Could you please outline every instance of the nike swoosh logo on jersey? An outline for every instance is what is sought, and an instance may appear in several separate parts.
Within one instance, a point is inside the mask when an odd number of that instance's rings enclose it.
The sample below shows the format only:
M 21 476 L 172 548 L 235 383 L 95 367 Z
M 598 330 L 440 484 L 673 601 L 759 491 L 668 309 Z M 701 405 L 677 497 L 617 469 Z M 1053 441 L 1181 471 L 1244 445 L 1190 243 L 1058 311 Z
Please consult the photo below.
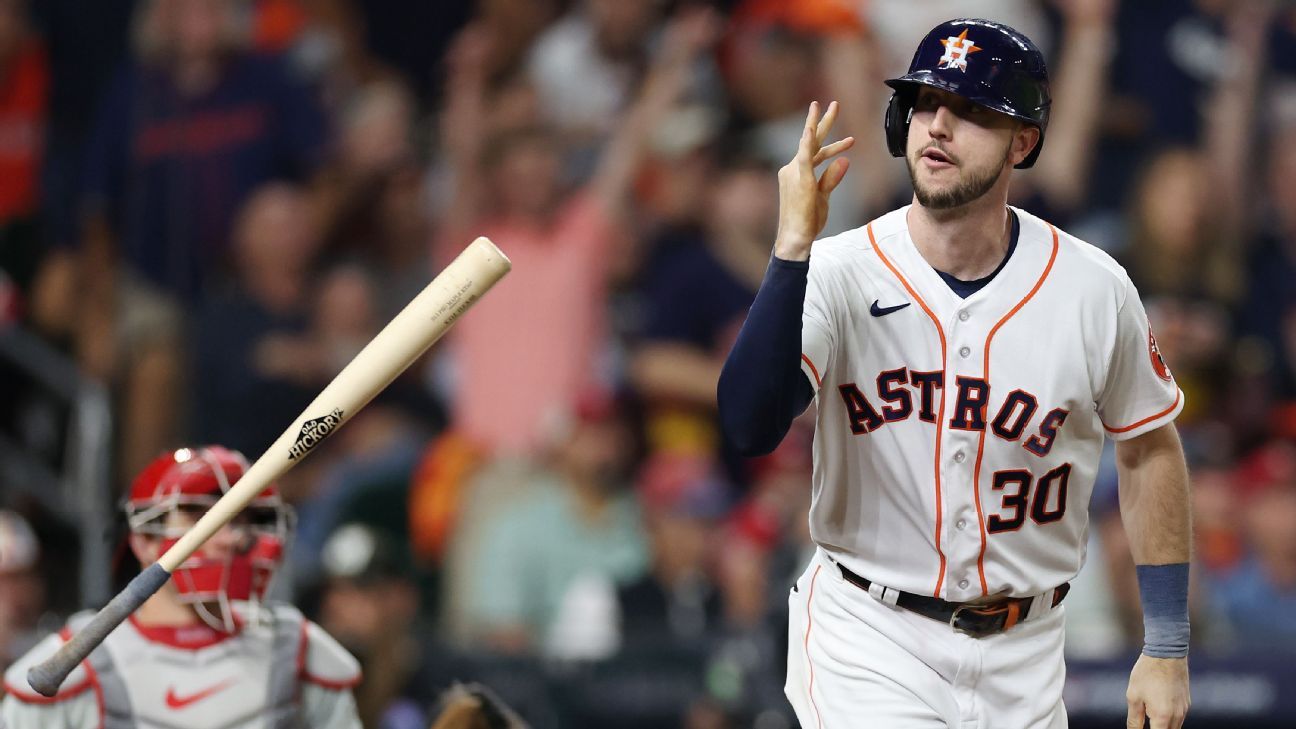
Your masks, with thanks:
M 178 710 L 209 697 L 227 688 L 235 683 L 236 679 L 231 679 L 186 696 L 177 695 L 173 686 L 168 689 L 165 699 L 166 704 L 169 708 Z
M 888 307 L 879 307 L 879 301 L 875 299 L 870 308 L 870 314 L 875 317 L 881 317 L 889 314 L 909 306 L 910 302 Z

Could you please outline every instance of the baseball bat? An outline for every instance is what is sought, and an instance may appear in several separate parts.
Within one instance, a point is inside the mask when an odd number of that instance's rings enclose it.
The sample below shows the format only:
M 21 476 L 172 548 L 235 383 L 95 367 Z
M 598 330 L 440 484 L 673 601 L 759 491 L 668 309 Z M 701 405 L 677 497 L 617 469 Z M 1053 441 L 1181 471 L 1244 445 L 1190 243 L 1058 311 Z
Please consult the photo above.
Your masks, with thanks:
M 51 698 L 70 672 L 113 630 L 167 582 L 172 572 L 245 507 L 252 499 L 311 452 L 325 438 L 356 413 L 430 347 L 472 304 L 511 269 L 510 261 L 487 237 L 477 238 L 371 340 L 242 476 L 158 561 L 141 572 L 50 658 L 30 668 L 27 679 L 34 691 Z

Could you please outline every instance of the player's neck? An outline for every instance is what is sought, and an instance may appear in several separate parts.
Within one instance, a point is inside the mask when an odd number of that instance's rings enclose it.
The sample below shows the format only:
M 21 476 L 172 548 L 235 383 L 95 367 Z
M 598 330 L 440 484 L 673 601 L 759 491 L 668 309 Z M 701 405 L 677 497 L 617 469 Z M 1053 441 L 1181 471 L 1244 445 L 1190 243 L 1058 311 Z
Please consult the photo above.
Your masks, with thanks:
M 153 595 L 133 614 L 139 624 L 146 627 L 182 627 L 201 624 L 201 620 L 192 607 L 178 601 L 175 596 L 170 594 L 169 585 Z
M 997 188 L 969 204 L 948 210 L 934 210 L 924 207 L 915 200 L 907 215 L 908 229 L 918 251 L 931 266 L 960 280 L 971 281 L 987 276 L 999 266 L 1008 248 L 1011 231 L 1011 221 L 1006 204 L 1006 187 L 1002 192 Z

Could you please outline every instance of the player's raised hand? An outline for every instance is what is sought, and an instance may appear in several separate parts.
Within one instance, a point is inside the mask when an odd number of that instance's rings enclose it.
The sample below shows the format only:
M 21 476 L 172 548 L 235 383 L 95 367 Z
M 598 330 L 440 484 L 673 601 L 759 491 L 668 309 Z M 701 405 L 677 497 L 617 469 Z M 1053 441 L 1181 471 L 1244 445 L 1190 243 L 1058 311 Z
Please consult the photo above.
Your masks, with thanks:
M 1141 654 L 1132 670 L 1127 693 L 1128 711 L 1126 729 L 1143 729 L 1146 719 L 1151 729 L 1180 729 L 1190 704 L 1187 658 L 1156 658 Z
M 778 232 L 775 245 L 775 255 L 786 260 L 806 260 L 809 256 L 811 244 L 822 230 L 827 220 L 830 195 L 844 177 L 849 164 L 846 158 L 833 159 L 854 145 L 854 137 L 848 137 L 825 146 L 824 142 L 836 119 L 839 108 L 835 101 L 829 105 L 821 120 L 819 102 L 813 102 L 810 106 L 796 156 L 778 172 L 780 204 Z M 829 160 L 833 160 L 820 177 L 816 176 L 815 167 Z

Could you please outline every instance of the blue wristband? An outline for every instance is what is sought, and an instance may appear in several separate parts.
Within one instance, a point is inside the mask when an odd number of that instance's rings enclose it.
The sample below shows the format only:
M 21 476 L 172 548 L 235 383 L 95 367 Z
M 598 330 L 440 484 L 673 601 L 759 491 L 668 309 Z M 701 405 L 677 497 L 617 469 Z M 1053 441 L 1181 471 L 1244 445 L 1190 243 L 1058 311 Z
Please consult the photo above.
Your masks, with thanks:
M 1189 563 L 1160 565 L 1136 565 L 1136 571 L 1144 618 L 1144 643 L 1143 654 L 1159 658 L 1182 658 L 1188 655 L 1190 632 L 1188 605 Z

